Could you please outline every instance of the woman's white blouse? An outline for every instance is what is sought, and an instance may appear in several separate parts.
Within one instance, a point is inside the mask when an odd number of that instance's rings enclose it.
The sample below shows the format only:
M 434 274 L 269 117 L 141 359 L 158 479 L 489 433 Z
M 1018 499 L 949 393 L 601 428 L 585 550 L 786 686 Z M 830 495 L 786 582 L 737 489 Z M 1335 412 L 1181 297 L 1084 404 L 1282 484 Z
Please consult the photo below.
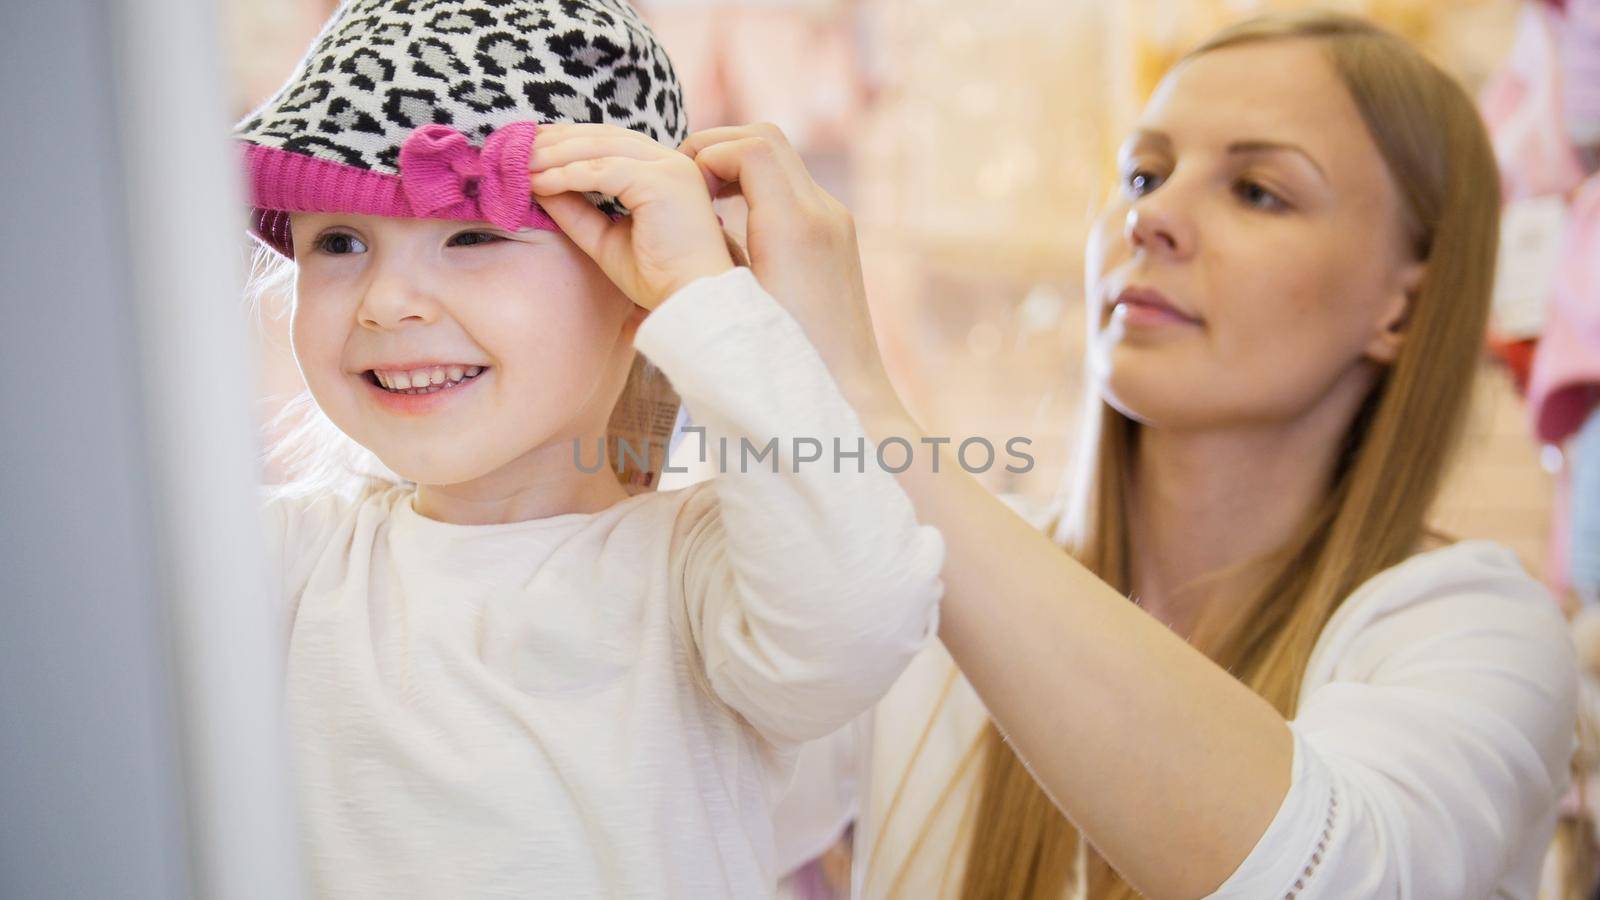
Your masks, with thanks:
M 1543 856 L 1551 838 L 1575 743 L 1577 664 L 1564 619 L 1550 594 L 1526 573 L 1513 553 L 1494 542 L 1468 541 L 1415 556 L 1370 579 L 1349 597 L 1321 633 L 1302 683 L 1300 708 L 1290 724 L 1294 746 L 1292 785 L 1258 844 L 1210 898 L 1295 898 L 1301 900 L 1380 898 L 1534 898 Z M 859 896 L 939 899 L 956 896 L 975 807 L 978 766 L 969 751 L 987 719 L 981 703 L 940 646 L 924 651 L 871 718 L 868 782 L 857 840 Z M 1173 798 L 1174 815 L 1182 814 L 1183 798 Z M 928 735 L 920 754 L 913 752 L 925 729 Z M 896 810 L 884 820 L 898 789 Z

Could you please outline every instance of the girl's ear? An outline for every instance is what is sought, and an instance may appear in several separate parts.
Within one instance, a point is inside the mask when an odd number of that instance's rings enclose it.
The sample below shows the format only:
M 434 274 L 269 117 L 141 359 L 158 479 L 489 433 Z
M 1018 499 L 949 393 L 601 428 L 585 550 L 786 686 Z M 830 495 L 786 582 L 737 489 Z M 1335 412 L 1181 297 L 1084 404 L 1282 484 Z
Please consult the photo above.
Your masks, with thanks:
M 1404 343 L 1412 307 L 1420 290 L 1426 275 L 1426 263 L 1418 261 L 1406 265 L 1397 278 L 1395 287 L 1385 304 L 1378 322 L 1378 330 L 1366 348 L 1365 355 L 1368 359 L 1385 365 L 1392 364 L 1396 359 Z

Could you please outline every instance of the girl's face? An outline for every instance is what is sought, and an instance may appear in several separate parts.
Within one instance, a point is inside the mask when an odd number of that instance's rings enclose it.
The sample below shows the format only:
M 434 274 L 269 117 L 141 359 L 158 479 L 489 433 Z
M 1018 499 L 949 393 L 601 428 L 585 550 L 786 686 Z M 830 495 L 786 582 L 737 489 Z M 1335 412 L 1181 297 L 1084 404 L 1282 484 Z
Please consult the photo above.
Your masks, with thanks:
M 1356 106 L 1321 49 L 1309 40 L 1283 40 L 1211 51 L 1180 65 L 1161 83 L 1119 154 L 1121 188 L 1090 233 L 1087 256 L 1091 372 L 1103 396 L 1126 415 L 1154 427 L 1189 429 L 1271 426 L 1297 421 L 1331 395 L 1358 396 L 1380 365 L 1397 354 L 1407 294 L 1419 285 L 1422 269 L 1409 252 L 1398 192 Z
M 419 484 L 448 485 L 482 477 L 540 448 L 571 466 L 571 439 L 600 437 L 633 359 L 632 336 L 645 311 L 633 305 L 565 235 L 550 231 L 509 232 L 484 223 L 299 212 L 291 217 L 298 285 L 290 332 L 296 360 L 317 403 L 340 429 L 373 452 L 394 472 Z M 436 367 L 443 369 L 444 385 L 429 395 L 404 395 L 385 390 L 405 370 L 414 391 Z M 449 386 L 475 366 L 480 374 Z

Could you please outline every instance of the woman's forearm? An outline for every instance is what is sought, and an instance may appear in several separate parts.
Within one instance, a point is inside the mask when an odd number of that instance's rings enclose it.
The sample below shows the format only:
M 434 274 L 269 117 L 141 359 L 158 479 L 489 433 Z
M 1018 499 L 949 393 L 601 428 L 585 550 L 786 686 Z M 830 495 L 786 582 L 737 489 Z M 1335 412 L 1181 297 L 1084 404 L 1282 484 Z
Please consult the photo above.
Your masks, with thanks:
M 1142 610 L 1104 583 L 1004 505 L 946 455 L 936 474 L 921 430 L 896 402 L 877 392 L 855 396 L 867 432 L 877 443 L 898 435 L 917 449 L 913 465 L 897 477 L 913 501 L 921 522 L 939 527 L 947 543 L 940 636 L 1000 728 L 1047 792 L 1104 857 L 1136 887 L 1154 898 L 1200 897 L 1219 886 L 1254 847 L 1288 791 L 1292 758 L 1292 739 L 1284 719 L 1268 703 Z

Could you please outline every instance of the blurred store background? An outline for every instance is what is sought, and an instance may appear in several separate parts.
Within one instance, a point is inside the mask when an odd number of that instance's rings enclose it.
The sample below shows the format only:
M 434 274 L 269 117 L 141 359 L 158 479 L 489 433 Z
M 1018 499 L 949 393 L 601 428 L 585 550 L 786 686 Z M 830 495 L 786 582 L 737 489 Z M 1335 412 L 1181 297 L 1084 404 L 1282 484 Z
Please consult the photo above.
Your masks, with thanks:
M 638 4 L 671 52 L 687 92 L 692 129 L 766 119 L 782 126 L 828 189 L 852 207 L 857 218 L 876 317 L 897 383 L 928 426 L 944 434 L 1031 437 L 1038 465 L 1014 482 L 994 481 L 995 488 L 1047 495 L 1056 487 L 1081 403 L 1082 248 L 1091 216 L 1110 187 L 1115 145 L 1169 62 L 1220 24 L 1257 11 L 1305 4 L 1168 0 L 1104 3 L 1021 0 L 980 4 L 951 0 L 809 0 L 718 3 L 646 0 Z M 1487 369 L 1472 452 L 1445 500 L 1439 521 L 1455 533 L 1505 540 L 1538 570 L 1547 563 L 1558 451 L 1540 452 L 1505 369 Z M 1520 6 L 1508 0 L 1383 2 L 1335 4 L 1376 17 L 1418 41 L 1478 91 L 1511 48 Z M 231 61 L 238 74 L 236 108 L 241 115 L 276 90 L 335 3 L 331 0 L 227 0 Z M 284 319 L 264 320 L 264 413 L 301 389 L 287 346 Z
M 1081 405 L 1082 249 L 1090 219 L 1112 184 L 1112 155 L 1128 125 L 1166 67 L 1189 46 L 1227 22 L 1258 12 L 1308 4 L 1249 0 L 1130 0 L 1110 4 L 1072 0 L 763 0 L 759 2 L 638 1 L 677 63 L 694 129 L 766 119 L 782 126 L 827 188 L 855 210 L 878 328 L 895 379 L 927 427 L 942 434 L 1031 437 L 1038 466 L 1025 476 L 993 471 L 993 488 L 1045 496 L 1056 490 Z M 1473 433 L 1435 519 L 1451 534 L 1502 540 L 1549 581 L 1572 612 L 1595 587 L 1600 541 L 1593 524 L 1600 501 L 1595 405 L 1600 377 L 1600 183 L 1595 179 L 1600 52 L 1593 4 L 1494 0 L 1373 0 L 1322 4 L 1368 15 L 1416 41 L 1482 99 L 1504 165 L 1508 205 L 1494 336 L 1486 350 Z M 225 0 L 226 56 L 236 73 L 234 111 L 240 116 L 276 90 L 335 3 L 331 0 Z M 286 319 L 272 316 L 273 299 L 259 326 L 265 364 L 259 398 L 262 422 L 302 388 L 286 343 Z M 1574 478 L 1594 499 L 1574 504 Z M 1552 334 L 1560 347 L 1540 357 Z

